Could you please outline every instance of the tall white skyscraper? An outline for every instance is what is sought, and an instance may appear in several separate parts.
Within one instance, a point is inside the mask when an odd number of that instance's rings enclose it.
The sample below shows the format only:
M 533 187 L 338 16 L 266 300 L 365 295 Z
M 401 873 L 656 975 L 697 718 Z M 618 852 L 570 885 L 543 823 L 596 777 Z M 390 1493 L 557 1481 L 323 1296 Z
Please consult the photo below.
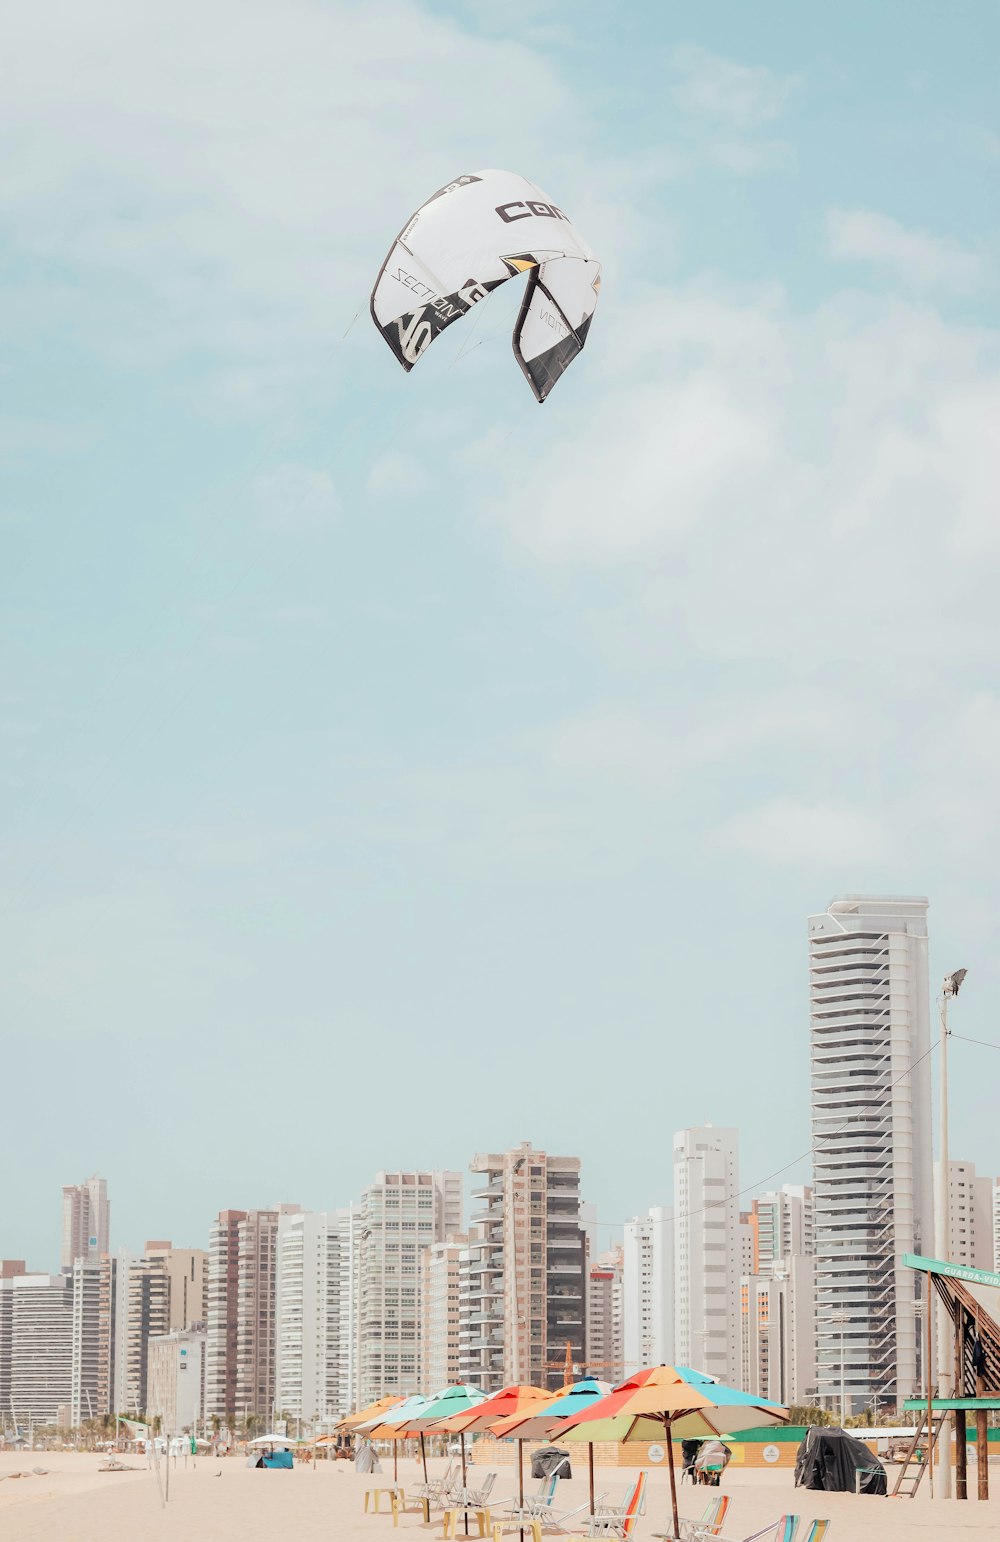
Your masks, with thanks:
M 310 1421 L 316 1418 L 327 1421 L 345 1415 L 357 1406 L 354 1378 L 356 1322 L 353 1307 L 356 1296 L 356 1229 L 361 1207 L 355 1206 L 334 1211 L 285 1213 L 278 1216 L 276 1277 L 277 1327 L 276 1404 L 280 1411 Z
M 746 1237 L 739 1206 L 738 1131 L 708 1126 L 684 1130 L 674 1136 L 675 1237 L 675 1353 L 678 1363 L 701 1370 L 733 1386 L 740 1378 L 740 1317 L 739 1288 Z
M 0 1325 L 4 1330 L 6 1342 L 0 1344 L 0 1362 L 7 1360 L 9 1368 L 2 1375 L 9 1389 L 7 1413 L 18 1424 L 56 1424 L 64 1417 L 69 1424 L 73 1373 L 73 1285 L 70 1275 L 25 1274 L 0 1280 L 0 1291 L 10 1291 L 8 1310 L 0 1312 Z
M 838 1408 L 842 1377 L 851 1411 L 861 1411 L 876 1394 L 884 1407 L 920 1390 L 918 1321 L 914 1305 L 914 1275 L 901 1264 L 904 1252 L 933 1252 L 929 1039 L 926 899 L 854 895 L 833 901 L 826 912 L 809 918 L 812 1117 L 816 1246 L 817 1383 L 820 1400 Z
M 419 1337 L 421 1318 L 421 1259 L 425 1248 L 461 1231 L 462 1207 L 462 1178 L 459 1172 L 395 1172 L 379 1172 L 373 1184 L 363 1193 L 358 1238 L 358 1399 L 363 1406 L 385 1395 L 415 1393 L 419 1388 L 420 1370 Z
M 96 1264 L 109 1250 L 110 1212 L 106 1181 L 94 1174 L 84 1184 L 64 1186 L 62 1190 L 62 1221 L 61 1266 L 63 1270 L 70 1270 L 77 1259 Z
M 454 1234 L 425 1248 L 421 1260 L 420 1390 L 426 1395 L 461 1381 L 461 1329 L 462 1261 L 468 1250 L 468 1237 L 464 1234 Z
M 642 1367 L 674 1363 L 674 1222 L 671 1208 L 652 1207 L 646 1217 L 638 1217 L 625 1223 L 622 1266 L 622 1331 L 624 1364 L 620 1380 Z

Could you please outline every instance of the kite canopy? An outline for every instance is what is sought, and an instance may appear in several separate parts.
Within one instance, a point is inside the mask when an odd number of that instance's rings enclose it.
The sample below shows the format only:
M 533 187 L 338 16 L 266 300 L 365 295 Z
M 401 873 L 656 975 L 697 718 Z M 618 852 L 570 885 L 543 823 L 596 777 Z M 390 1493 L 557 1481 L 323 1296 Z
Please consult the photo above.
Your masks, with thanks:
M 564 212 L 530 181 L 512 172 L 486 170 L 460 176 L 431 196 L 407 222 L 388 253 L 372 292 L 370 308 L 374 322 L 404 369 L 409 371 L 436 336 L 509 279 L 526 272 L 529 278 L 513 336 L 514 353 L 538 401 L 542 402 L 585 344 L 600 289 L 600 264 Z

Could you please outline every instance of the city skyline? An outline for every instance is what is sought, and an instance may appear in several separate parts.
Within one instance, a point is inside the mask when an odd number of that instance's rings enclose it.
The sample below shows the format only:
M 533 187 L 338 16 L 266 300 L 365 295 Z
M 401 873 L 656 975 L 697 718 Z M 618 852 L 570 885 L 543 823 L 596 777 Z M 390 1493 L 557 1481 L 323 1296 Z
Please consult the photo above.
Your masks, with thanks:
M 0 102 L 9 157 L 0 204 L 8 412 L 0 445 L 0 604 L 5 622 L 0 752 L 3 1067 L 16 1073 L 2 1121 L 26 1188 L 8 1245 L 55 1267 L 47 1195 L 94 1168 L 114 1182 L 118 1237 L 138 1247 L 146 1229 L 193 1241 L 201 1213 L 293 1195 L 315 1210 L 350 1201 L 380 1166 L 438 1170 L 528 1134 L 555 1152 L 579 1149 L 578 1099 L 554 1100 L 540 1129 L 527 1067 L 544 1051 L 572 1069 L 595 1106 L 617 1047 L 634 1142 L 627 1153 L 587 1132 L 579 1153 L 602 1221 L 667 1203 L 669 1161 L 658 1132 L 706 1123 L 741 1128 L 743 1173 L 766 1176 L 809 1145 L 801 918 L 844 889 L 932 896 L 931 978 L 970 967 L 954 1027 L 988 1041 L 1000 984 L 994 932 L 999 751 L 993 429 L 999 392 L 994 177 L 997 157 L 996 6 L 743 4 L 600 7 L 539 0 L 528 16 L 455 0 L 409 0 L 385 34 L 347 0 L 220 11 L 221 44 L 205 58 L 200 8 L 185 0 L 122 24 L 120 0 L 81 8 L 40 0 L 19 16 L 18 73 Z M 514 280 L 403 375 L 370 322 L 367 295 L 393 235 L 432 189 L 485 165 L 530 176 L 572 217 L 602 259 L 603 295 L 583 356 L 540 409 L 508 357 Z M 968 1158 L 988 1170 L 993 1113 L 981 1050 L 956 1042 L 951 1074 Z M 781 1126 L 744 1117 L 749 1088 L 789 1112 Z M 295 1081 L 294 1119 L 275 1121 L 275 1080 Z M 485 1068 L 488 1097 L 454 1094 Z M 283 85 L 259 111 L 278 54 Z M 498 112 L 515 78 L 519 113 Z M 447 1141 L 433 1116 L 450 1099 Z

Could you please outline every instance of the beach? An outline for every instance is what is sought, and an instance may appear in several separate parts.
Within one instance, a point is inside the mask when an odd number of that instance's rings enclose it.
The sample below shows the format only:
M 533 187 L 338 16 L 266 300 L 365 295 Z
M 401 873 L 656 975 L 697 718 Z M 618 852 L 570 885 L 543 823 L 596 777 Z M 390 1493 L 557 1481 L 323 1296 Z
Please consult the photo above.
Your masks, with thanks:
M 171 1470 L 169 1503 L 162 1507 L 155 1475 L 141 1458 L 123 1457 L 135 1470 L 101 1474 L 98 1454 L 26 1452 L 0 1454 L 0 1476 L 43 1466 L 49 1473 L 0 1481 L 0 1535 L 8 1542 L 240 1542 L 267 1542 L 291 1536 L 298 1542 L 386 1542 L 395 1534 L 390 1514 L 363 1514 L 364 1489 L 391 1483 L 391 1464 L 382 1475 L 361 1476 L 345 1463 L 319 1462 L 315 1469 L 303 1462 L 290 1472 L 249 1470 L 243 1457 L 203 1458 Z M 905 1542 L 913 1537 L 935 1542 L 1000 1533 L 1000 1495 L 986 1503 L 933 1502 L 925 1492 L 910 1501 L 794 1490 L 791 1472 L 729 1471 L 722 1489 L 732 1497 L 725 1536 L 741 1540 L 785 1512 L 832 1519 L 831 1542 Z M 639 1542 L 668 1529 L 669 1489 L 666 1471 L 651 1470 L 647 1508 L 634 1533 Z M 567 1509 L 586 1503 L 586 1463 L 577 1462 L 572 1480 L 560 1485 L 560 1501 Z M 684 1518 L 698 1519 L 715 1490 L 682 1487 L 679 1508 Z M 439 1513 L 427 1529 L 418 1511 L 402 1514 L 397 1533 L 439 1537 L 442 1531 Z M 597 1469 L 597 1490 L 617 1497 L 630 1480 L 627 1471 Z M 420 1481 L 416 1463 L 409 1458 L 399 1465 L 402 1486 Z M 512 1494 L 515 1480 L 509 1471 L 498 1476 L 500 1497 Z M 444 1463 L 431 1462 L 431 1470 L 441 1472 Z

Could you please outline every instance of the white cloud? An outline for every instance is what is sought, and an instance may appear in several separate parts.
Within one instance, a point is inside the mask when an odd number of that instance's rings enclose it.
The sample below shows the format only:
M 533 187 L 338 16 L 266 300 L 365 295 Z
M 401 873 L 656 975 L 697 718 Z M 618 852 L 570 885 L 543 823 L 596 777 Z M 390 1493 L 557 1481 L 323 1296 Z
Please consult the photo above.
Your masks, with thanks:
M 781 75 L 764 66 L 750 66 L 718 56 L 696 44 L 686 44 L 674 50 L 669 63 L 678 79 L 672 93 L 675 103 L 684 111 L 720 121 L 742 130 L 752 129 L 781 116 L 799 85 L 798 77 Z
M 865 261 L 888 269 L 914 291 L 923 291 L 938 287 L 960 290 L 972 288 L 982 275 L 982 265 L 979 257 L 955 243 L 919 230 L 914 230 L 879 212 L 857 209 L 833 209 L 828 214 L 827 227 L 831 253 L 838 258 Z
M 0 132 L 6 145 L 0 195 L 0 224 L 13 250 L 43 261 L 52 283 L 30 301 L 46 325 L 145 368 L 197 348 L 224 354 L 222 400 L 257 411 L 262 386 L 250 365 L 295 356 L 299 375 L 330 357 L 355 311 L 365 308 L 372 275 L 407 212 L 436 186 L 472 164 L 521 163 L 544 178 L 537 147 L 571 141 L 584 153 L 574 101 L 545 60 L 518 42 L 478 37 L 406 0 L 379 6 L 289 0 L 280 7 L 258 0 L 214 0 L 209 21 L 197 0 L 178 0 L 171 6 L 136 6 L 128 0 L 95 0 L 85 14 L 73 0 L 38 0 L 19 20 L 17 69 L 8 72 L 0 99 Z M 518 111 L 508 112 L 511 81 L 517 81 Z M 560 184 L 560 202 L 571 199 L 572 189 Z M 64 269 L 76 282 L 59 287 Z
M 326 530 L 335 522 L 340 512 L 341 502 L 328 473 L 301 464 L 289 463 L 254 478 L 251 489 L 262 529 L 294 534 L 304 534 Z
M 883 833 L 879 823 L 865 812 L 846 806 L 819 803 L 813 804 L 783 797 L 734 817 L 719 829 L 717 843 L 725 849 L 734 850 L 768 861 L 845 869 L 862 867 L 882 855 L 884 847 Z
M 413 496 L 424 489 L 428 482 L 426 469 L 415 456 L 393 451 L 384 455 L 372 465 L 367 481 L 369 491 L 379 496 L 389 497 L 402 496 Z

